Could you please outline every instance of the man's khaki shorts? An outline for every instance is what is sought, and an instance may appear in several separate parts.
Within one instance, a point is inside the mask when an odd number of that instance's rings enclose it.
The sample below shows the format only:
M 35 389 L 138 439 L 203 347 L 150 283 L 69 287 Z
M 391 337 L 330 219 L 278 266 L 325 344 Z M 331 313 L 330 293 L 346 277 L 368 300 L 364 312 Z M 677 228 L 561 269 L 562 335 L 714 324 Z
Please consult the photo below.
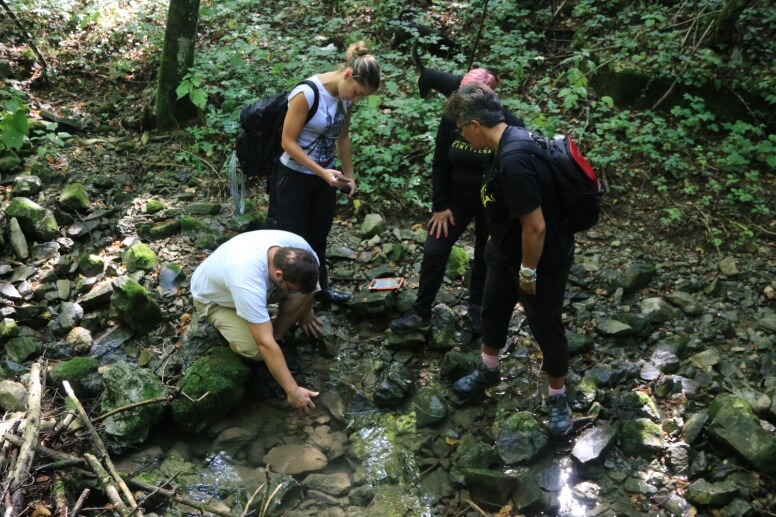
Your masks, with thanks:
M 236 309 L 218 305 L 212 302 L 203 304 L 194 300 L 194 306 L 198 316 L 214 326 L 227 341 L 232 351 L 245 358 L 256 361 L 263 361 L 258 343 L 254 339 L 251 333 L 246 320 L 236 314 Z M 277 304 L 286 298 L 295 297 L 299 293 L 290 293 L 283 290 L 275 289 L 269 295 L 268 304 Z

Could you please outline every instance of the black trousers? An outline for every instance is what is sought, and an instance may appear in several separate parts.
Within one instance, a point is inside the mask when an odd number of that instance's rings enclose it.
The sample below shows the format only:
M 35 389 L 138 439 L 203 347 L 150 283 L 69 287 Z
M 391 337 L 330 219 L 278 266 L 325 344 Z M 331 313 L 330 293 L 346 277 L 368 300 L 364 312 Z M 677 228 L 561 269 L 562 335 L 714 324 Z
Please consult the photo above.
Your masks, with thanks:
M 279 229 L 294 233 L 304 238 L 317 254 L 319 261 L 319 282 L 322 289 L 328 289 L 328 275 L 326 265 L 326 257 L 327 239 L 333 223 L 336 205 L 336 190 L 317 175 L 305 174 L 291 169 L 279 163 L 275 170 L 276 176 L 274 186 L 274 203 L 270 200 Z
M 506 261 L 490 241 L 486 247 L 485 257 L 487 272 L 483 302 L 483 343 L 490 348 L 500 349 L 505 346 L 509 324 L 516 304 L 519 300 L 523 306 L 529 327 L 541 350 L 543 358 L 542 371 L 553 377 L 563 377 L 568 373 L 569 357 L 568 345 L 562 320 L 562 309 L 568 277 L 573 260 L 573 249 L 566 262 L 551 270 L 538 269 L 536 295 L 528 295 L 520 290 L 516 278 L 519 265 Z
M 429 317 L 436 296 L 443 282 L 447 264 L 452 248 L 473 219 L 475 223 L 475 248 L 469 290 L 469 303 L 481 306 L 485 282 L 486 268 L 484 256 L 485 245 L 488 237 L 488 230 L 484 210 L 478 199 L 476 203 L 454 202 L 450 208 L 456 222 L 456 226 L 448 225 L 448 236 L 441 235 L 438 240 L 435 235 L 429 234 L 426 239 L 420 273 L 418 295 L 413 307 L 414 312 L 424 317 Z

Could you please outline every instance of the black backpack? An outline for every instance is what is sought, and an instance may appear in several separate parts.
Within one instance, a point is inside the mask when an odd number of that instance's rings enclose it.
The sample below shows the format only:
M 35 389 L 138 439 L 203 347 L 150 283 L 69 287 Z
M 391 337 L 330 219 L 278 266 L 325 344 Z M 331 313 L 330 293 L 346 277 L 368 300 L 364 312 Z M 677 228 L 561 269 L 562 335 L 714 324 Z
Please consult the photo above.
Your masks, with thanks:
M 282 92 L 243 106 L 240 113 L 240 123 L 241 129 L 238 134 L 235 149 L 237 161 L 241 170 L 246 177 L 268 176 L 277 160 L 282 153 L 281 141 L 283 125 L 288 107 L 288 92 Z M 305 124 L 311 120 L 317 111 L 319 102 L 319 90 L 311 80 L 305 80 L 296 85 L 305 84 L 312 88 L 314 95 L 314 100 L 306 119 Z
M 602 201 L 605 191 L 595 172 L 579 150 L 569 135 L 557 135 L 552 138 L 541 137 L 519 127 L 520 138 L 505 143 L 504 148 L 500 150 L 499 160 L 511 154 L 524 153 L 541 158 L 548 163 L 559 198 L 559 205 L 563 224 L 573 233 L 587 230 L 593 227 L 599 220 Z

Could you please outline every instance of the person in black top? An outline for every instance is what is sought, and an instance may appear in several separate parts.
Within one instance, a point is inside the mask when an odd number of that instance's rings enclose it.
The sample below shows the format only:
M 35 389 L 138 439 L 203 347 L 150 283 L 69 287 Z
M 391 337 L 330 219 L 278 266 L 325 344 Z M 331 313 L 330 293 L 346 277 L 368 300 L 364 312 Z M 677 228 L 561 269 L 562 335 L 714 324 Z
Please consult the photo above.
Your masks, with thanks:
M 432 206 L 433 214 L 427 225 L 430 230 L 425 242 L 417 298 L 410 313 L 389 323 L 389 327 L 396 332 L 403 333 L 418 330 L 427 330 L 430 326 L 432 305 L 443 281 L 447 263 L 453 246 L 458 240 L 471 221 L 475 220 L 475 250 L 470 282 L 468 314 L 472 331 L 479 333 L 481 329 L 481 306 L 485 277 L 484 249 L 488 234 L 484 213 L 479 194 L 483 173 L 493 156 L 489 149 L 475 149 L 457 133 L 454 121 L 443 116 L 437 131 L 432 171 L 433 199 Z M 461 85 L 480 83 L 495 86 L 495 77 L 485 69 L 477 68 L 469 71 L 461 80 Z M 522 126 L 522 121 L 504 110 L 504 117 L 511 125 Z
M 560 222 L 558 198 L 547 162 L 527 153 L 516 153 L 499 160 L 499 150 L 512 139 L 525 139 L 527 130 L 506 124 L 498 96 L 487 86 L 474 84 L 462 87 L 448 99 L 443 113 L 455 122 L 459 132 L 475 149 L 489 149 L 497 156 L 483 183 L 481 195 L 491 237 L 485 251 L 487 274 L 483 299 L 483 333 L 482 362 L 472 373 L 457 380 L 452 388 L 462 403 L 480 399 L 487 387 L 496 385 L 500 381 L 499 352 L 505 345 L 510 318 L 518 300 L 522 303 L 529 326 L 542 352 L 542 370 L 549 380 L 549 392 L 545 401 L 548 411 L 548 430 L 552 436 L 566 436 L 573 428 L 572 414 L 565 393 L 565 379 L 569 365 L 568 347 L 562 322 L 562 308 L 568 276 L 573 261 L 574 247 L 573 235 Z

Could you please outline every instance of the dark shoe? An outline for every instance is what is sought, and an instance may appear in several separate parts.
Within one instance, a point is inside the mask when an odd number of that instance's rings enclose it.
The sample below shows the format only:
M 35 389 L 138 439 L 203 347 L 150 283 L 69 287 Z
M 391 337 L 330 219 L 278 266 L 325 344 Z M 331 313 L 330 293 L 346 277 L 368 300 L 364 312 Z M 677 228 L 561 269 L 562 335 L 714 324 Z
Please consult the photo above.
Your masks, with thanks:
M 351 295 L 349 294 L 331 289 L 323 289 L 315 294 L 315 299 L 318 301 L 323 301 L 336 304 L 346 304 L 351 300 Z
M 546 397 L 545 403 L 548 413 L 548 432 L 554 437 L 563 437 L 570 433 L 573 428 L 572 412 L 568 404 L 567 399 L 565 394 Z
M 481 334 L 482 330 L 482 314 L 481 316 L 482 308 L 480 305 L 472 304 L 468 308 L 468 315 L 470 327 L 471 331 L 476 334 Z
M 477 397 L 481 396 L 487 388 L 497 385 L 500 380 L 500 370 L 498 367 L 494 369 L 487 368 L 484 364 L 480 363 L 480 365 L 471 373 L 459 379 L 453 384 L 452 389 L 455 394 L 463 398 Z
M 395 332 L 403 334 L 415 331 L 425 331 L 429 330 L 431 322 L 431 318 L 424 318 L 415 312 L 411 312 L 400 318 L 394 320 L 389 323 L 389 327 Z

